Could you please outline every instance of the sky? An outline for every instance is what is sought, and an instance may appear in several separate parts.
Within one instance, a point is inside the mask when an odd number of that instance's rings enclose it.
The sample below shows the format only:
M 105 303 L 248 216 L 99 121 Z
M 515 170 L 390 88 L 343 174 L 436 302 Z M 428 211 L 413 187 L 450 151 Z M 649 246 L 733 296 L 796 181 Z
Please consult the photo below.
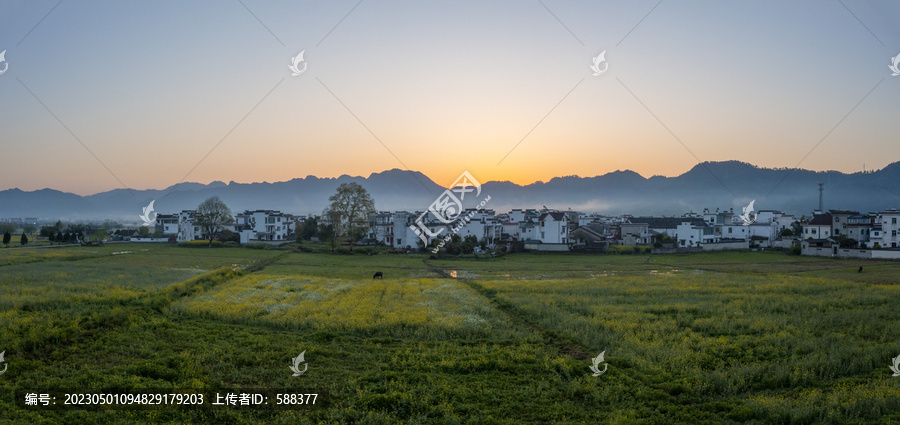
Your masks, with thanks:
M 381 0 L 285 1 L 1 1 L 0 6 L 0 51 L 6 50 L 0 87 L 0 190 L 50 188 L 86 195 L 118 188 L 161 189 L 183 181 L 272 182 L 307 176 L 365 175 L 395 168 L 421 171 L 439 184 L 449 185 L 466 169 L 481 182 L 496 180 L 526 184 L 566 175 L 593 176 L 627 168 L 643 175 L 680 175 L 702 161 L 738 160 L 770 168 L 791 167 L 849 172 L 878 169 L 900 159 L 896 122 L 900 106 L 900 76 L 891 77 L 892 58 L 900 54 L 900 2 L 892 1 L 572 1 L 551 0 L 398 2 Z M 605 50 L 604 72 L 596 77 L 589 66 Z M 291 60 L 303 50 L 302 74 L 292 77 Z

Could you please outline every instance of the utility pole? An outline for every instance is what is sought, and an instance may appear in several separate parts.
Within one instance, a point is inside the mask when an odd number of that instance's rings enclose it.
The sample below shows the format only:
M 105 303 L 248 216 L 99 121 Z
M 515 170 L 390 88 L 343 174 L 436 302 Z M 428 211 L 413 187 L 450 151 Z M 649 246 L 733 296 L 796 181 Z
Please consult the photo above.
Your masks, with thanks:
M 824 213 L 823 202 L 823 195 L 824 187 L 823 189 L 824 183 L 822 182 L 818 182 L 819 189 L 819 198 L 818 209 L 820 213 Z

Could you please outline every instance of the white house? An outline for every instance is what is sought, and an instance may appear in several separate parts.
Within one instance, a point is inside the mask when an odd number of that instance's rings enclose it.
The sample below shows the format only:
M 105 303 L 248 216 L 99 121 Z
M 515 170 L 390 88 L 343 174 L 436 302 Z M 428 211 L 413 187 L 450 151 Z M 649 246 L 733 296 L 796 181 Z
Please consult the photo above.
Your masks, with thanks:
M 383 211 L 381 212 L 374 212 L 369 214 L 369 233 L 368 237 L 388 246 L 393 246 L 395 228 L 393 220 L 394 215 L 391 212 Z
M 881 234 L 882 242 L 879 244 L 884 248 L 895 248 L 900 247 L 900 211 L 892 209 L 881 212 L 879 215 L 881 219 Z
M 547 212 L 540 215 L 537 222 L 538 239 L 544 244 L 568 244 L 568 228 L 569 220 L 567 214 L 560 212 Z
M 703 222 L 699 223 L 688 221 L 684 221 L 676 227 L 675 234 L 675 238 L 679 247 L 700 247 L 705 243 L 716 243 L 718 239 L 715 234 L 715 228 Z
M 240 233 L 241 244 L 256 242 L 286 242 L 294 239 L 294 221 L 293 216 L 278 211 L 268 210 L 261 210 L 249 211 L 249 210 L 235 216 L 234 229 Z
M 175 235 L 177 236 L 179 232 L 179 216 L 175 214 L 159 214 L 156 218 L 155 230 L 158 231 L 167 236 Z
M 832 236 L 832 217 L 830 213 L 824 213 L 822 214 L 815 214 L 811 220 L 803 226 L 803 230 L 802 239 L 826 239 Z
M 449 233 L 449 225 L 434 219 L 429 211 L 411 213 L 403 211 L 393 213 L 393 234 L 394 238 L 392 246 L 398 248 L 418 248 L 423 242 L 420 237 L 420 235 L 424 236 L 430 245 L 434 241 L 439 241 Z
M 196 212 L 192 210 L 184 210 L 178 214 L 178 226 L 177 241 L 180 242 L 204 239 L 204 234 L 202 231 L 202 226 L 195 221 Z

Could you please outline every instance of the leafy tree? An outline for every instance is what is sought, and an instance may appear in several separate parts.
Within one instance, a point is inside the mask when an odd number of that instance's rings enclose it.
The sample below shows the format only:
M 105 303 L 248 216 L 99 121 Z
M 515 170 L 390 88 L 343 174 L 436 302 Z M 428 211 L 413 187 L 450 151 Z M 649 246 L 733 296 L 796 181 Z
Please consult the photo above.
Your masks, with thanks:
M 793 235 L 797 236 L 801 236 L 802 234 L 802 226 L 801 221 L 805 221 L 803 217 L 801 217 L 801 220 L 795 221 L 795 222 L 791 224 L 791 229 L 793 233 Z
M 220 234 L 217 240 L 224 242 L 232 241 L 240 243 L 240 234 L 227 229 L 224 229 Z
M 336 193 L 329 198 L 331 211 L 339 214 L 339 220 L 331 220 L 338 235 L 346 237 L 350 244 L 350 252 L 352 253 L 355 240 L 365 233 L 368 226 L 368 215 L 375 210 L 374 201 L 364 187 L 355 183 L 342 183 L 337 189 Z
M 108 235 L 108 230 L 104 229 L 101 228 L 90 233 L 89 236 L 89 240 L 93 242 L 102 242 Z
M 48 239 L 51 244 L 52 245 L 56 238 L 55 235 L 56 234 L 50 233 L 48 237 Z
M 779 234 L 779 236 L 783 237 L 787 237 L 794 236 L 794 233 L 792 228 L 787 228 L 783 229 L 782 230 Z
M 24 232 L 21 236 L 20 244 L 24 246 L 28 243 L 28 239 L 25 233 Z
M 42 237 L 46 237 L 55 236 L 56 231 L 54 227 L 52 226 L 42 226 L 38 234 Z
M 209 241 L 209 246 L 212 247 L 212 241 L 217 238 L 227 225 L 233 223 L 234 218 L 228 206 L 217 196 L 213 196 L 204 201 L 198 206 L 197 211 L 196 219 L 206 233 Z
M 16 227 L 14 224 L 10 223 L 0 223 L 0 232 L 8 232 L 13 233 L 16 231 Z
M 152 235 L 153 238 L 162 238 L 164 237 L 164 233 L 160 230 L 156 230 Z
M 112 220 L 105 220 L 99 227 L 109 230 L 120 228 L 122 227 L 122 224 Z
M 334 242 L 334 229 L 333 225 L 329 224 L 320 224 L 317 231 L 317 236 L 320 242 L 332 242 L 332 252 L 333 254 L 335 249 Z
M 9 231 L 6 231 L 3 236 L 3 244 L 8 246 L 11 240 L 11 235 Z
M 320 241 L 330 241 L 332 246 L 332 254 L 336 253 L 336 245 L 339 232 L 336 223 L 340 223 L 341 213 L 330 209 L 326 208 L 323 212 L 323 217 L 327 220 L 327 224 L 324 223 L 319 226 L 319 237 Z
M 23 228 L 23 232 L 28 234 L 33 235 L 36 230 L 37 230 L 35 225 L 31 224 L 26 224 Z
M 137 230 L 139 237 L 144 238 L 146 238 L 150 236 L 150 231 L 148 227 L 146 226 L 140 226 Z
M 303 240 L 310 240 L 312 237 L 317 235 L 318 227 L 318 220 L 314 217 L 310 217 L 305 220 L 298 233 L 298 239 Z
M 73 236 L 81 232 L 85 229 L 85 225 L 73 223 L 66 226 L 67 233 L 68 232 L 73 234 Z

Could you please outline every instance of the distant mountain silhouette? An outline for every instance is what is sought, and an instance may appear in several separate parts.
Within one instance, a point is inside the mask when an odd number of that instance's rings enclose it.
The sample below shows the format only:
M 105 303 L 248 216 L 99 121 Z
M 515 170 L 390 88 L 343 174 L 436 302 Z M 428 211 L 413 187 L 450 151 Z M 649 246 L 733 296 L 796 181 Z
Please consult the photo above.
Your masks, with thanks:
M 847 174 L 835 171 L 813 171 L 801 169 L 768 169 L 737 161 L 700 163 L 684 174 L 674 177 L 655 176 L 646 178 L 630 170 L 616 171 L 593 177 L 566 176 L 522 186 L 506 181 L 483 182 L 482 195 L 492 196 L 488 207 L 502 212 L 512 208 L 539 208 L 543 206 L 608 214 L 663 215 L 679 215 L 689 211 L 701 212 L 703 208 L 739 209 L 755 199 L 757 209 L 775 209 L 796 214 L 807 214 L 818 206 L 817 181 L 825 182 L 825 208 L 871 211 L 900 207 L 900 162 L 891 164 L 881 170 Z M 296 214 L 319 214 L 328 205 L 328 198 L 342 182 L 360 183 L 371 193 L 379 210 L 424 210 L 445 189 L 420 172 L 393 169 L 365 177 L 343 175 L 336 178 L 307 177 L 272 183 L 181 183 L 162 190 L 139 190 L 117 189 L 88 196 L 83 196 L 47 189 L 28 192 L 17 189 L 0 191 L 0 217 L 29 217 L 102 220 L 107 218 L 135 223 L 143 207 L 154 199 L 157 213 L 171 213 L 194 208 L 206 198 L 217 194 L 235 213 L 248 209 L 273 209 Z

